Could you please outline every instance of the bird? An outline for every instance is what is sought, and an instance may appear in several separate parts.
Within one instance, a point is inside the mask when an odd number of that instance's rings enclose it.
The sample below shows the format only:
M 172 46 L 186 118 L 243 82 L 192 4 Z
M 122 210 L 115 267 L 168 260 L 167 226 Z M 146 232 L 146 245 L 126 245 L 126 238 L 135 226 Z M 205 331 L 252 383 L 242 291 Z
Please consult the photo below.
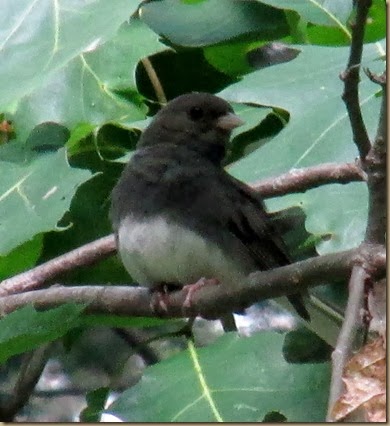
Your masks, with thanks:
M 141 136 L 136 149 L 123 171 L 112 192 L 110 214 L 120 257 L 124 266 L 135 281 L 161 294 L 192 285 L 194 289 L 210 283 L 233 286 L 244 282 L 251 272 L 271 269 L 292 263 L 286 245 L 274 225 L 261 196 L 247 185 L 229 174 L 223 167 L 233 129 L 245 123 L 234 113 L 232 106 L 221 98 L 209 93 L 195 92 L 181 95 L 172 100 L 159 110 Z M 310 319 L 300 293 L 287 296 L 298 314 L 306 320 Z M 188 296 L 186 302 L 192 302 Z

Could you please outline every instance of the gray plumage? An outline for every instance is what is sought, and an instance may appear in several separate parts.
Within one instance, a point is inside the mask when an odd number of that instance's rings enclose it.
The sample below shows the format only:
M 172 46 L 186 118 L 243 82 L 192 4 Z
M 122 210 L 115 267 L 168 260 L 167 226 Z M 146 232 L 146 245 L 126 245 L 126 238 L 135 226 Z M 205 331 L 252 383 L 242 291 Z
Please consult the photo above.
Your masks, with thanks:
M 218 97 L 205 93 L 192 93 L 174 99 L 158 113 L 140 138 L 138 148 L 126 166 L 112 194 L 111 216 L 121 258 L 130 275 L 142 285 L 153 287 L 165 283 L 180 286 L 196 282 L 202 277 L 218 279 L 224 285 L 242 284 L 249 273 L 258 270 L 265 270 L 291 263 L 286 247 L 268 215 L 261 197 L 246 185 L 229 175 L 221 166 L 232 129 L 243 122 L 234 115 L 230 105 Z M 300 295 L 293 295 L 288 298 L 301 316 L 307 319 L 308 315 Z

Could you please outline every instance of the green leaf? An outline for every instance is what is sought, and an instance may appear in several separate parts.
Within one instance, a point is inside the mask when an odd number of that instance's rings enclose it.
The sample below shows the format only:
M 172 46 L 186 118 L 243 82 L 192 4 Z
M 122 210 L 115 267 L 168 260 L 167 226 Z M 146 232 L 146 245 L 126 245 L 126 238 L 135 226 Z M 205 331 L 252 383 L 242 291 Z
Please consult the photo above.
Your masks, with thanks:
M 314 363 L 319 362 L 326 362 L 330 361 L 333 348 L 318 336 L 306 327 L 301 327 L 287 333 L 285 339 L 283 346 L 283 355 L 287 362 L 294 363 L 306 363 L 310 362 Z
M 13 250 L 6 256 L 0 256 L 0 281 L 6 278 L 17 274 L 34 266 L 39 258 L 43 245 L 43 235 L 39 234 L 34 236 L 31 240 L 25 242 Z
M 372 6 L 370 7 L 367 21 L 365 31 L 365 42 L 372 42 L 380 40 L 384 38 L 386 34 L 387 15 L 386 12 L 386 3 L 381 0 L 372 0 Z
M 142 328 L 159 326 L 164 325 L 168 323 L 172 324 L 176 323 L 180 324 L 182 321 L 178 319 L 169 319 L 133 317 L 127 317 L 111 315 L 83 315 L 80 319 L 80 325 L 83 326 L 92 326 L 90 327 L 101 326 L 123 328 L 127 327 Z
M 172 43 L 184 46 L 204 46 L 228 40 L 237 37 L 255 33 L 261 38 L 278 38 L 288 34 L 288 27 L 283 14 L 278 10 L 256 2 L 245 0 L 241 1 L 227 0 L 209 0 L 195 3 L 184 2 L 180 0 L 164 0 L 144 3 L 141 8 L 141 17 L 155 32 L 169 39 Z
M 20 144 L 16 142 L 0 148 L 0 166 L 2 177 L 0 184 L 0 255 L 5 255 L 13 249 L 39 233 L 57 229 L 57 223 L 68 209 L 72 198 L 78 186 L 90 178 L 92 174 L 86 170 L 71 168 L 68 163 L 65 149 L 60 149 L 56 152 L 50 152 L 39 155 L 27 150 L 20 150 Z
M 32 306 L 28 305 L 8 315 L 0 320 L 0 363 L 3 363 L 12 356 L 18 354 L 26 352 L 35 348 L 44 343 L 58 339 L 73 327 L 78 325 L 78 319 L 80 314 L 83 310 L 85 306 L 73 304 L 66 304 L 59 307 L 43 312 L 37 312 Z
M 80 414 L 80 422 L 99 422 L 101 414 L 101 412 L 104 408 L 109 392 L 109 388 L 105 387 L 102 387 L 87 393 L 86 398 L 87 403 L 87 407 L 82 410 Z
M 48 78 L 43 84 L 31 91 L 19 101 L 17 108 L 12 117 L 15 124 L 18 137 L 23 139 L 33 126 L 41 122 L 50 121 L 61 123 L 71 129 L 82 123 L 86 123 L 90 126 L 98 127 L 108 122 L 125 123 L 144 119 L 147 109 L 136 89 L 135 76 L 135 70 L 140 59 L 150 54 L 166 49 L 158 40 L 158 36 L 154 33 L 141 21 L 137 19 L 133 19 L 121 26 L 115 36 L 105 43 L 78 54 L 70 60 Z M 76 135 L 72 133 L 72 147 Z M 81 132 L 80 137 L 85 136 L 85 132 Z
M 28 0 L 2 0 L 2 13 L 0 31 L 0 100 L 0 110 L 5 110 L 14 105 L 24 96 L 32 92 L 43 84 L 54 73 L 63 67 L 83 52 L 94 48 L 113 35 L 120 25 L 136 10 L 139 2 L 134 0 L 91 0 L 87 2 L 80 0 L 73 0 L 70 5 L 68 2 Z M 51 104 L 51 108 L 60 104 L 58 97 L 56 104 Z
M 55 151 L 59 148 L 63 147 L 65 143 L 69 136 L 69 131 L 66 127 L 56 123 L 51 122 L 47 122 L 38 125 L 32 130 L 26 141 L 25 145 L 29 150 L 37 152 Z
M 239 76 L 249 72 L 253 69 L 249 64 L 246 55 L 250 50 L 262 44 L 259 42 L 247 42 L 237 41 L 235 42 L 231 41 L 231 42 L 205 47 L 204 52 L 205 57 L 210 64 L 220 71 L 232 76 Z
M 77 153 L 81 150 L 82 141 L 90 135 L 95 130 L 95 126 L 89 123 L 78 123 L 73 129 L 68 140 L 67 139 L 66 146 L 68 151 L 68 155 L 71 156 Z
M 357 155 L 357 150 L 352 140 L 350 125 L 344 103 L 340 100 L 343 87 L 338 75 L 345 67 L 350 48 L 337 48 L 305 46 L 298 57 L 292 61 L 246 75 L 240 82 L 232 85 L 219 94 L 227 100 L 237 102 L 245 102 L 282 108 L 290 112 L 290 120 L 286 127 L 268 143 L 264 144 L 230 168 L 231 172 L 241 180 L 252 181 L 267 177 L 276 176 L 294 169 L 329 162 L 353 162 Z M 306 228 L 315 235 L 331 235 L 330 239 L 317 242 L 317 250 L 322 253 L 350 248 L 359 244 L 363 238 L 367 212 L 367 191 L 364 183 L 354 183 L 346 186 L 331 185 L 312 190 L 302 194 L 294 194 L 270 200 L 267 205 L 273 210 L 279 210 L 293 206 L 301 206 L 307 215 Z M 366 78 L 361 78 L 360 91 L 362 112 L 370 135 L 375 136 L 380 104 L 380 99 L 376 95 L 378 88 Z M 365 46 L 364 63 L 374 69 L 383 69 L 381 62 L 374 62 L 381 53 L 379 43 Z M 351 223 L 351 211 L 354 218 Z
M 308 0 L 296 0 L 292 1 L 286 0 L 259 0 L 263 3 L 281 9 L 294 10 L 306 20 L 314 24 L 326 26 L 336 26 L 343 30 L 343 31 L 350 40 L 351 36 L 345 24 L 352 12 L 353 6 L 352 2 L 348 1 L 330 0 L 318 0 L 314 1 Z
M 285 416 L 276 411 L 271 411 L 265 415 L 262 421 L 263 422 L 267 423 L 286 422 L 287 420 Z
M 288 422 L 315 422 L 324 421 L 328 394 L 330 369 L 329 363 L 317 364 L 288 364 L 281 355 L 284 336 L 273 332 L 262 332 L 249 337 L 240 337 L 234 333 L 226 334 L 213 345 L 198 349 L 190 342 L 187 350 L 146 369 L 140 382 L 123 393 L 106 411 L 128 422 L 212 422 L 216 421 L 235 422 L 259 422 L 271 411 L 276 411 L 287 418 Z
M 59 233 L 54 231 L 45 234 L 45 245 L 41 258 L 42 262 L 50 260 L 57 256 L 112 232 L 112 227 L 109 219 L 110 193 L 114 184 L 119 177 L 122 169 L 121 165 L 115 163 L 104 162 L 98 159 L 94 162 L 95 155 L 89 152 L 83 157 L 83 161 L 78 161 L 78 166 L 84 168 L 90 168 L 96 173 L 94 177 L 80 186 L 73 198 L 68 211 L 61 224 L 66 225 L 71 222 L 71 226 Z M 112 256 L 86 268 L 77 268 L 66 275 L 66 283 L 77 284 L 81 283 L 88 284 L 105 283 L 128 284 L 131 279 L 117 256 Z M 72 158 L 72 163 L 80 159 Z
M 256 106 L 244 105 L 245 104 L 232 103 L 233 108 L 235 113 L 244 121 L 244 125 L 240 126 L 233 130 L 232 134 L 233 144 L 235 138 L 249 131 L 260 124 L 260 122 L 266 118 L 272 112 L 272 108 L 260 108 Z

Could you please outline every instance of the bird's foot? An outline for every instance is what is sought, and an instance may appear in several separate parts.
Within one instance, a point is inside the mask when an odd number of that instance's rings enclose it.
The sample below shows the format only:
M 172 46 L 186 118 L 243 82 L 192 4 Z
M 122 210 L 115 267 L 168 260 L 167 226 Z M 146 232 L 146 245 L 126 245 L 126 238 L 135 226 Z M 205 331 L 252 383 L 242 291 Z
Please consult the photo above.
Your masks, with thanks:
M 187 292 L 187 293 L 186 297 L 183 303 L 183 307 L 186 308 L 190 308 L 192 304 L 192 300 L 193 294 L 203 287 L 210 285 L 219 285 L 220 283 L 218 279 L 212 278 L 211 279 L 207 279 L 203 277 L 200 280 L 193 284 L 184 285 L 183 290 Z
M 164 315 L 168 311 L 169 295 L 169 290 L 168 285 L 164 284 L 160 284 L 152 289 L 152 296 L 150 304 L 151 309 L 160 316 Z

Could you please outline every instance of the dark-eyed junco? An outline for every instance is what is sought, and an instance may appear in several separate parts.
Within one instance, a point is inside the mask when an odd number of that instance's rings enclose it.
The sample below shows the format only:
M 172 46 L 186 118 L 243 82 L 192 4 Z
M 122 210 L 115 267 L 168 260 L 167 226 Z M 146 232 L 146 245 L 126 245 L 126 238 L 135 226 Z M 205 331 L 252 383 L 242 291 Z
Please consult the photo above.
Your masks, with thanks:
M 132 278 L 142 285 L 157 289 L 167 286 L 180 287 L 206 279 L 225 285 L 241 284 L 252 271 L 269 269 L 291 263 L 284 242 L 274 227 L 260 196 L 243 183 L 229 175 L 221 166 L 232 130 L 243 123 L 226 101 L 207 93 L 192 93 L 177 97 L 159 111 L 141 137 L 136 151 L 125 168 L 112 194 L 111 216 L 121 259 Z M 302 318 L 308 319 L 308 314 L 300 295 L 293 295 L 288 298 Z

